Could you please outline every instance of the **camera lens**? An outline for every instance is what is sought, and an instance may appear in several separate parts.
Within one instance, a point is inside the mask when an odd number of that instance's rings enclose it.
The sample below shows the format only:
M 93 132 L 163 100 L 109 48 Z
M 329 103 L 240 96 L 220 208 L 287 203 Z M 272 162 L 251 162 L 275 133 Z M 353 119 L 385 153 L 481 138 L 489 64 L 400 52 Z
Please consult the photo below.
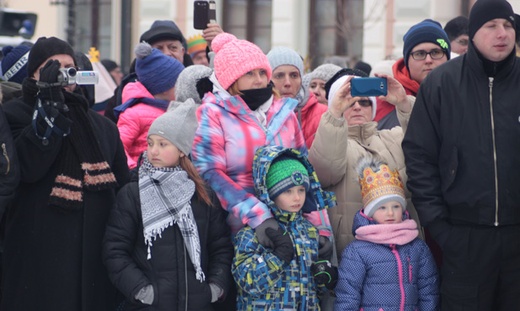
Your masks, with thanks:
M 68 76 L 73 77 L 75 77 L 77 73 L 77 70 L 73 67 L 69 67 L 71 68 L 67 68 L 67 72 Z

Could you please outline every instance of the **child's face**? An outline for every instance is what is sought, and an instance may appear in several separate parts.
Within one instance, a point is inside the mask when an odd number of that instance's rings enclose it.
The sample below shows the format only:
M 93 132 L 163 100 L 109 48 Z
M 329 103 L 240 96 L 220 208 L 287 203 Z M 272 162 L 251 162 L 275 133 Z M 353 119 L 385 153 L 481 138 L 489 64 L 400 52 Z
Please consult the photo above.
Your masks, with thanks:
M 402 220 L 403 207 L 399 202 L 395 201 L 389 201 L 377 208 L 375 212 L 372 217 L 377 223 L 382 224 L 400 223 Z
M 147 152 L 148 159 L 151 164 L 156 167 L 173 167 L 178 165 L 181 157 L 185 156 L 175 145 L 168 140 L 158 135 L 153 134 L 148 137 L 147 142 L 148 143 Z
M 276 206 L 282 210 L 289 212 L 296 212 L 300 211 L 304 204 L 306 196 L 306 191 L 304 186 L 300 185 L 301 186 L 295 186 L 283 192 L 274 199 Z

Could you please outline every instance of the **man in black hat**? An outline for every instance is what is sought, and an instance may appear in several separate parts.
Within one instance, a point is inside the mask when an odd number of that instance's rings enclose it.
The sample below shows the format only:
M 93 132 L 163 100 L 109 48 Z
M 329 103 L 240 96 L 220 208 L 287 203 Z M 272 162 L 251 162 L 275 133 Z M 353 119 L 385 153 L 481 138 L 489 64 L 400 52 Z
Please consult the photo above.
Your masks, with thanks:
M 28 74 L 22 85 L 23 97 L 6 102 L 3 107 L 15 144 L 20 166 L 21 178 L 11 209 L 7 209 L 4 244 L 2 290 L 0 310 L 80 310 L 84 311 L 115 310 L 117 304 L 115 300 L 116 292 L 109 280 L 101 258 L 101 244 L 108 215 L 115 201 L 115 190 L 129 179 L 125 153 L 116 126 L 104 117 L 89 109 L 89 103 L 84 96 L 74 91 L 76 85 L 67 81 L 63 70 L 77 66 L 72 47 L 66 42 L 54 37 L 40 37 L 32 47 L 27 66 Z
M 443 251 L 441 294 L 442 310 L 518 310 L 520 303 L 520 176 L 520 106 L 518 102 L 520 95 L 520 63 L 515 55 L 515 20 L 511 5 L 506 0 L 478 0 L 471 9 L 469 20 L 469 47 L 467 53 L 439 67 L 428 75 L 427 79 L 421 84 L 403 143 L 408 179 L 408 187 L 422 224 L 426 226 Z
M 146 42 L 154 48 L 159 50 L 164 54 L 175 58 L 186 66 L 193 64 L 188 54 L 186 54 L 187 47 L 186 40 L 179 28 L 172 20 L 156 20 L 147 31 L 142 34 L 138 42 Z

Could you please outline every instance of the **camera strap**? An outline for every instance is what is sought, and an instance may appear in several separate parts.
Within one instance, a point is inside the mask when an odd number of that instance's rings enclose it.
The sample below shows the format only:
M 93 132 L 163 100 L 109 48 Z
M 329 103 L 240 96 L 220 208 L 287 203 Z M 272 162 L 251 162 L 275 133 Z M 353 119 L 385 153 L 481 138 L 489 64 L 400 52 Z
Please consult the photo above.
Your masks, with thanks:
M 32 125 L 35 131 L 35 135 L 42 140 L 45 145 L 47 144 L 50 137 L 53 132 L 59 136 L 64 137 L 70 134 L 70 129 L 66 132 L 61 129 L 54 124 L 55 117 L 49 117 L 46 112 L 42 104 L 41 99 L 38 98 L 37 105 L 37 109 L 34 110 L 32 121 Z M 38 115 L 41 115 L 47 125 L 47 127 L 43 136 L 39 135 L 37 125 L 37 121 Z M 55 104 L 64 105 L 60 103 L 53 103 Z
M 68 84 L 58 81 L 60 82 L 49 83 L 47 82 L 37 81 L 36 84 L 39 88 L 49 88 L 51 87 L 64 86 Z

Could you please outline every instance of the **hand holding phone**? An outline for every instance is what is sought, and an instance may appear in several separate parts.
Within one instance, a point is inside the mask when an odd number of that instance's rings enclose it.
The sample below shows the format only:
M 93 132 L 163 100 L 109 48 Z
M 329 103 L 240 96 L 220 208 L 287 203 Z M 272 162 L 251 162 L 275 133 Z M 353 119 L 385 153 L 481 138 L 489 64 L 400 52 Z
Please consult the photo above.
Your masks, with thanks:
M 374 77 L 357 77 L 350 80 L 351 86 L 351 94 L 353 97 L 357 96 L 361 97 L 365 97 L 376 96 L 374 97 L 382 96 L 386 96 L 388 91 L 387 80 L 386 78 Z

